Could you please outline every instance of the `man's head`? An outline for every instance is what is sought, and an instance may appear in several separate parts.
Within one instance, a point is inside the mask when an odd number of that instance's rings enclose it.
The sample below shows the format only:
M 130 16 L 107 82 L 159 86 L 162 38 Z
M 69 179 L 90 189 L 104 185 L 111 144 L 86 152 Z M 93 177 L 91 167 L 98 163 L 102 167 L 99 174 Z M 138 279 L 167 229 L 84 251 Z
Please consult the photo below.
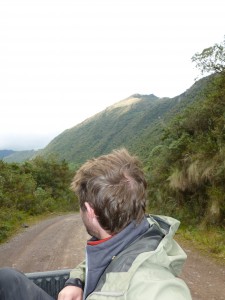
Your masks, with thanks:
M 134 220 L 138 223 L 143 219 L 145 213 L 146 199 L 146 190 L 147 184 L 143 172 L 140 167 L 140 163 L 136 157 L 130 155 L 126 149 L 114 150 L 111 154 L 101 156 L 97 158 L 87 161 L 77 172 L 72 183 L 72 188 L 78 196 L 81 210 L 84 212 L 87 208 L 87 203 L 94 211 L 100 225 L 104 230 L 112 234 L 119 232 Z

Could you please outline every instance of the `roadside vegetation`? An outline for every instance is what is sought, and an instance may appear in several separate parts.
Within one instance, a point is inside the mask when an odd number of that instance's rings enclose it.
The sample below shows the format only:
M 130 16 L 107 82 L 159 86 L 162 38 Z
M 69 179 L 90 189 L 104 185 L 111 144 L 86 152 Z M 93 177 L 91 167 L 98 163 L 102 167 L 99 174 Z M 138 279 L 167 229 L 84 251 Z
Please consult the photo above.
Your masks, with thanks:
M 219 264 L 225 265 L 225 231 L 223 228 L 219 228 L 215 226 L 207 229 L 196 226 L 187 226 L 181 225 L 181 227 L 178 231 L 177 235 L 175 237 L 181 244 L 190 248 L 197 249 L 206 256 L 210 257 L 216 260 Z
M 202 74 L 209 74 L 210 81 L 201 94 L 199 100 L 194 102 L 181 113 L 177 114 L 170 122 L 164 130 L 161 141 L 151 152 L 146 163 L 146 172 L 148 176 L 149 187 L 150 209 L 158 213 L 167 214 L 174 216 L 181 220 L 183 225 L 181 228 L 180 233 L 186 240 L 190 240 L 196 247 L 206 252 L 212 256 L 219 258 L 225 263 L 225 38 L 223 43 L 215 45 L 196 54 L 192 59 L 196 64 Z
M 167 211 L 180 218 L 187 224 L 200 225 L 204 227 L 216 225 L 221 226 L 225 226 L 225 112 L 225 39 L 222 45 L 216 45 L 209 49 L 204 50 L 201 54 L 196 54 L 193 58 L 203 74 L 207 69 L 207 72 L 215 72 L 205 89 L 201 93 L 199 101 L 195 102 L 188 107 L 181 113 L 175 116 L 164 130 L 161 141 L 150 153 L 146 167 L 146 171 L 148 175 L 149 187 L 149 192 L 151 199 L 151 205 L 162 211 Z
M 69 189 L 73 174 L 69 168 L 68 164 L 64 161 L 58 161 L 52 157 L 45 159 L 41 157 L 37 157 L 34 159 L 21 164 L 15 163 L 8 163 L 0 161 L 0 238 L 0 242 L 4 241 L 16 231 L 20 227 L 29 220 L 31 216 L 38 216 L 56 212 L 75 211 L 79 208 L 74 193 Z

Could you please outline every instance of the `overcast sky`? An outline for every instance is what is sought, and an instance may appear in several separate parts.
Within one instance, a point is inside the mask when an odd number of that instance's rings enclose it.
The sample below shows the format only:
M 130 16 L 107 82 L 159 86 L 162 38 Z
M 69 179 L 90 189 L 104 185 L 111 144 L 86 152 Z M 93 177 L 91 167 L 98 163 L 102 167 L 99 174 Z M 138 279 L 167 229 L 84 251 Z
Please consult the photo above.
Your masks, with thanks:
M 44 0 L 0 0 L 0 107 L 1 111 L 0 124 L 0 149 L 10 149 L 19 150 L 43 148 L 56 136 L 66 129 L 74 126 L 90 116 L 135 93 L 173 97 L 182 93 L 194 83 L 197 73 L 191 58 L 197 52 L 222 41 L 225 34 L 225 20 L 222 0 L 182 0 Z

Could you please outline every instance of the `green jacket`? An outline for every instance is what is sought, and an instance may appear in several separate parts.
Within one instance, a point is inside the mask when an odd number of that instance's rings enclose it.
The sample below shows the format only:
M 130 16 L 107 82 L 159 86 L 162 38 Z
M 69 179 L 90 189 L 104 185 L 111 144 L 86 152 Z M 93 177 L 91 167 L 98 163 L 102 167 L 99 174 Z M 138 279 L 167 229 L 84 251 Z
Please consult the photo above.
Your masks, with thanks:
M 173 237 L 179 226 L 180 222 L 170 217 L 149 215 L 147 219 L 150 225 L 156 225 L 165 235 L 155 250 L 148 251 L 148 244 L 151 243 L 151 239 L 142 241 L 140 240 L 130 245 L 118 255 L 112 259 L 112 261 L 106 269 L 94 291 L 85 299 L 90 300 L 165 300 L 191 300 L 190 292 L 184 281 L 177 277 L 181 272 L 183 264 L 186 259 L 186 255 L 182 249 L 173 238 Z M 85 262 L 84 262 L 71 272 L 70 277 L 79 278 L 85 282 Z M 121 267 L 126 261 L 126 271 L 121 271 Z M 169 229 L 167 232 L 164 228 L 164 224 L 169 224 Z M 130 256 L 132 262 L 127 269 Z

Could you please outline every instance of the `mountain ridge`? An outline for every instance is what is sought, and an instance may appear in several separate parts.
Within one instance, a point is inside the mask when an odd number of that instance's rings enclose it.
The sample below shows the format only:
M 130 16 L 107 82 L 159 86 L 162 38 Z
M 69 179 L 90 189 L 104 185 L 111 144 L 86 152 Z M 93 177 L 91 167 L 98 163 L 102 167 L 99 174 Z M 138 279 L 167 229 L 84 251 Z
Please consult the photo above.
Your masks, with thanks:
M 117 102 L 73 127 L 64 131 L 50 142 L 39 154 L 45 156 L 53 153 L 59 156 L 60 159 L 64 159 L 75 165 L 79 165 L 89 158 L 98 156 L 109 152 L 113 149 L 118 148 L 125 147 L 133 153 L 145 159 L 154 146 L 159 142 L 163 129 L 168 121 L 177 113 L 182 110 L 194 101 L 200 96 L 205 85 L 207 84 L 208 78 L 203 78 L 196 83 L 183 93 L 173 98 L 166 97 L 160 98 L 152 94 L 147 95 L 135 94 Z
M 44 148 L 34 153 L 33 157 L 38 155 L 47 156 L 52 154 L 56 155 L 59 159 L 63 159 L 74 165 L 79 165 L 89 158 L 107 153 L 116 148 L 126 147 L 130 151 L 139 156 L 144 160 L 146 159 L 154 146 L 159 142 L 164 128 L 172 117 L 187 107 L 187 106 L 200 97 L 204 88 L 207 84 L 209 77 L 205 77 L 195 82 L 191 87 L 181 94 L 173 98 L 165 97 L 159 98 L 153 94 L 143 95 L 137 93 L 119 101 L 70 128 L 66 129 L 57 136 Z M 23 161 L 18 152 L 9 156 L 9 161 Z M 28 156 L 24 160 L 32 158 L 32 151 Z

